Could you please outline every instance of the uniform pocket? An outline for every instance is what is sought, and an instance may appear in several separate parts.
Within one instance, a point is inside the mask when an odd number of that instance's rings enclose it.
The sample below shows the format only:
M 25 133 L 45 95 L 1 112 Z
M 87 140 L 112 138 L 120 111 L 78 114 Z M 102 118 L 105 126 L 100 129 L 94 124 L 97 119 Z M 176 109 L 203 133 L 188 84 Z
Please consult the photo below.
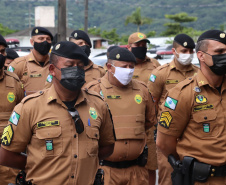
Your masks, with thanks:
M 86 129 L 86 134 L 88 138 L 88 140 L 86 150 L 89 155 L 89 156 L 94 157 L 92 156 L 97 156 L 98 154 L 98 146 L 99 136 L 100 138 L 99 133 L 99 129 L 95 127 L 93 127 L 87 126 Z
M 41 147 L 40 149 L 43 157 L 50 156 L 57 156 L 61 154 L 63 150 L 63 142 L 61 137 L 61 127 L 59 126 L 54 126 L 56 127 L 47 128 L 43 128 L 36 130 L 36 136 L 39 140 L 40 145 Z

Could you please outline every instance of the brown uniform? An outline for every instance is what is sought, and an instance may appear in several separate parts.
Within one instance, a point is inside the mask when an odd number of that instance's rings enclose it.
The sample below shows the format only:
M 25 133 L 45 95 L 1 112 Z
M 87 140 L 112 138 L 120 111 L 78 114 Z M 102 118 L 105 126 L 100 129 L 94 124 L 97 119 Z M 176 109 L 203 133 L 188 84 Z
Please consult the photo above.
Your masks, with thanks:
M 108 109 L 106 105 L 98 94 L 94 92 L 82 89 L 76 102 L 75 107 L 79 114 L 84 126 L 84 132 L 77 134 L 74 121 L 69 113 L 68 113 L 66 105 L 61 101 L 57 93 L 53 84 L 49 89 L 35 93 L 25 98 L 20 104 L 16 106 L 13 113 L 17 116 L 16 120 L 10 119 L 8 127 L 9 133 L 12 129 L 14 133 L 8 137 L 2 137 L 3 142 L 4 142 L 10 146 L 2 146 L 7 150 L 14 152 L 23 152 L 27 147 L 27 161 L 26 166 L 27 180 L 31 180 L 32 184 L 41 185 L 93 185 L 94 178 L 98 167 L 98 150 L 99 146 L 105 146 L 114 143 L 113 126 L 110 117 Z
M 43 67 L 36 60 L 32 52 L 29 55 L 15 59 L 10 65 L 8 68 L 8 71 L 16 73 L 17 75 L 24 85 L 24 89 L 25 89 L 27 95 L 34 93 L 43 89 L 50 86 L 50 85 L 52 81 L 52 77 L 49 72 L 49 57 L 47 58 Z
M 129 86 L 125 88 L 121 88 L 111 85 L 107 79 L 108 75 L 106 75 L 97 81 L 94 81 L 89 84 L 87 84 L 87 88 L 95 91 L 101 94 L 104 99 L 107 103 L 111 111 L 113 119 L 115 132 L 116 136 L 116 141 L 114 151 L 112 155 L 105 160 L 113 162 L 131 161 L 137 159 L 142 152 L 146 143 L 145 127 L 149 127 L 153 126 L 156 122 L 156 118 L 155 113 L 154 104 L 146 86 L 141 82 L 133 79 Z M 137 165 L 126 168 L 120 169 L 116 167 L 103 166 L 105 173 L 105 181 L 106 185 L 114 184 L 116 185 L 120 184 L 143 185 L 148 184 L 147 177 L 148 179 L 148 174 L 147 170 L 143 167 Z
M 22 83 L 20 82 L 18 77 L 13 73 L 6 71 L 0 70 L 0 95 L 1 99 L 0 104 L 0 138 L 2 135 L 2 133 L 5 126 L 6 126 L 9 119 L 12 111 L 16 105 L 17 104 L 21 101 L 24 96 L 24 91 L 22 85 Z M 2 166 L 0 166 L 0 185 L 5 185 L 9 183 L 14 183 L 15 181 L 16 175 L 17 175 L 19 171 L 17 170 Z
M 196 158 L 200 162 L 206 163 L 215 166 L 219 166 L 226 165 L 226 128 L 225 126 L 226 120 L 225 116 L 226 112 L 226 79 L 224 79 L 221 90 L 221 94 L 216 89 L 209 85 L 207 80 L 200 70 L 199 70 L 196 76 L 187 79 L 182 82 L 169 91 L 167 95 L 166 101 L 162 106 L 162 111 L 158 126 L 158 130 L 163 133 L 169 135 L 174 136 L 179 138 L 176 149 L 181 161 L 185 155 Z M 200 183 L 196 182 L 195 185 L 201 184 L 204 185 L 226 185 L 226 177 L 214 177 L 214 169 L 210 175 L 211 175 L 206 183 Z
M 88 65 L 84 67 L 85 73 L 85 79 L 86 83 L 90 82 L 91 81 L 96 80 L 102 77 L 103 77 L 106 72 L 102 66 L 99 66 L 95 64 L 90 60 L 89 59 L 89 63 Z
M 146 56 L 146 59 L 141 63 L 135 65 L 135 69 L 134 71 L 133 78 L 145 82 L 143 83 L 147 84 L 152 71 L 153 70 L 159 66 L 160 66 L 159 62 L 156 59 L 150 58 Z M 157 164 L 156 145 L 154 141 L 154 133 L 155 127 L 153 127 L 147 131 L 148 136 L 147 140 L 148 150 L 148 162 L 146 166 L 148 170 L 155 170 L 158 168 Z
M 188 77 L 190 77 L 196 74 L 197 74 L 198 68 L 197 66 L 191 65 L 188 67 L 186 71 L 181 71 L 175 64 L 175 58 L 173 61 L 162 66 L 160 66 L 154 70 L 153 70 L 148 83 L 148 87 L 153 97 L 160 100 L 159 101 L 159 108 L 158 113 L 162 112 L 161 111 L 161 105 L 164 100 L 165 95 L 169 90 L 175 86 L 180 82 L 184 80 Z M 171 174 L 173 170 L 169 163 L 168 164 L 168 159 L 160 152 L 162 151 L 157 150 L 158 168 L 159 181 L 159 185 L 168 185 L 172 184 L 171 178 Z M 159 118 L 159 113 L 158 115 L 158 120 Z

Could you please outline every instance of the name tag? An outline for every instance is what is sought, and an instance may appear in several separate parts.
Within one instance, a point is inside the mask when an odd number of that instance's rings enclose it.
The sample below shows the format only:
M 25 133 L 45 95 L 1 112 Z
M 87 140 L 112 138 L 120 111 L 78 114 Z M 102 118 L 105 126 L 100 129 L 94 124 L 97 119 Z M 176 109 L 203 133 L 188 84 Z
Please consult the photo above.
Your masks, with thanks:
M 37 128 L 40 128 L 54 126 L 59 126 L 59 120 L 54 120 L 56 121 L 52 121 L 38 122 L 37 124 Z
M 213 109 L 213 104 L 206 104 L 208 105 L 204 105 L 196 106 L 194 108 L 194 112 L 200 111 L 203 110 Z
M 117 95 L 111 95 L 107 96 L 107 99 L 121 99 L 121 96 Z
M 134 79 L 140 77 L 137 75 L 133 75 L 132 79 L 133 78 Z
M 43 75 L 39 74 L 31 74 L 30 77 L 33 78 L 41 77 Z
M 177 80 L 166 80 L 166 84 L 176 84 L 180 82 Z

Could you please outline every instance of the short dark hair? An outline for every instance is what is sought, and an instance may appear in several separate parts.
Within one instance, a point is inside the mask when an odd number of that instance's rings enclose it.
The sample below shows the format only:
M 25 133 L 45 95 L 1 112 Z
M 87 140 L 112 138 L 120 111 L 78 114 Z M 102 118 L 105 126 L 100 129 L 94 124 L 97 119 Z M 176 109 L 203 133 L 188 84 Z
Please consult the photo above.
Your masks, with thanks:
M 196 45 L 196 54 L 198 51 L 202 51 L 206 52 L 208 48 L 209 42 L 208 40 L 203 40 L 199 41 Z
M 179 46 L 181 45 L 179 44 L 175 41 L 173 41 L 173 48 L 175 48 L 175 49 Z
M 59 56 L 56 55 L 52 53 L 50 55 L 50 59 L 49 63 L 55 65 L 57 65 Z

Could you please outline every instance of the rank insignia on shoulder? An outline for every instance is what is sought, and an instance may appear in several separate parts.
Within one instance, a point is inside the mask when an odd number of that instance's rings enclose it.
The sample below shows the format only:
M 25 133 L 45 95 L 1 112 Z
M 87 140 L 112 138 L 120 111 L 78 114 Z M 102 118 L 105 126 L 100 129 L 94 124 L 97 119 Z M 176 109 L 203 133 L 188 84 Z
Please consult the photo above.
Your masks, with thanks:
M 203 126 L 203 130 L 205 133 L 209 133 L 210 132 L 210 128 L 209 123 L 204 123 Z
M 10 103 L 14 102 L 15 98 L 15 96 L 13 92 L 9 92 L 7 96 L 7 98 Z
M 14 68 L 11 66 L 9 66 L 8 69 L 9 72 L 14 72 L 15 68 Z
M 152 74 L 151 75 L 149 79 L 150 81 L 154 83 L 156 79 L 156 76 Z
M 195 106 L 193 110 L 195 112 L 204 110 L 213 109 L 213 104 L 205 104 L 207 105 L 203 105 Z
M 12 113 L 10 118 L 9 121 L 16 126 L 17 126 L 18 123 L 20 118 L 20 115 L 14 111 L 12 112 L 14 113 Z
M 53 140 L 46 140 L 46 150 L 49 151 L 53 150 Z
M 167 112 L 162 112 L 161 115 L 159 122 L 159 125 L 163 126 L 163 127 L 168 129 L 173 118 L 172 117 L 169 111 L 165 111 Z
M 53 76 L 52 75 L 48 75 L 46 81 L 50 83 L 52 82 Z
M 205 96 L 201 95 L 197 95 L 195 99 L 196 103 L 203 104 L 201 103 L 206 103 L 207 102 L 207 98 Z
M 166 80 L 166 84 L 175 84 L 179 83 L 179 80 Z
M 89 113 L 92 119 L 93 118 L 95 120 L 96 120 L 98 116 L 96 111 L 95 108 L 90 107 L 89 112 Z
M 197 86 L 195 86 L 193 90 L 196 92 L 200 93 L 201 91 L 201 89 Z
M 38 122 L 37 124 L 37 128 L 40 128 L 54 126 L 59 126 L 60 124 L 59 125 L 59 120 L 53 120 L 55 121 L 50 121 Z
M 138 104 L 141 104 L 142 102 L 142 97 L 140 95 L 136 95 L 134 99 L 136 100 L 134 101 Z
M 164 106 L 172 110 L 175 110 L 176 108 L 176 104 L 177 106 L 178 101 L 168 96 L 166 99 Z
M 14 132 L 13 131 L 12 125 L 11 124 L 7 126 L 4 128 L 3 134 L 1 140 L 1 144 L 5 146 L 9 146 L 11 143 L 13 136 Z
M 119 95 L 109 95 L 108 94 L 107 99 L 121 99 L 121 96 Z

